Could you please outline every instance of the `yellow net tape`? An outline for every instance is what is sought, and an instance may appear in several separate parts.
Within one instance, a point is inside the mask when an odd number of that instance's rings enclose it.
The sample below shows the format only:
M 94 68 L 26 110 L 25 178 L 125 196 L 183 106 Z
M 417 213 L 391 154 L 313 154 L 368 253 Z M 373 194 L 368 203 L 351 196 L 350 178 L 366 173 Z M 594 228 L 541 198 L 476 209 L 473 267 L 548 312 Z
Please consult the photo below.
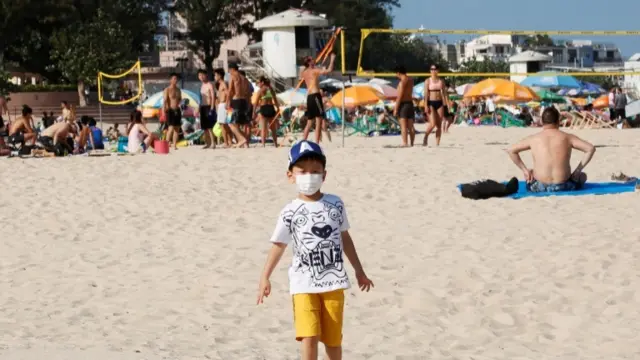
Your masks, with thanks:
M 626 31 L 567 31 L 553 30 L 549 31 L 517 30 L 449 30 L 427 29 L 381 29 L 374 28 L 370 29 L 361 29 L 361 40 L 358 59 L 357 63 L 356 76 L 365 77 L 395 77 L 396 73 L 386 72 L 365 71 L 361 66 L 364 48 L 364 42 L 367 37 L 373 33 L 399 34 L 403 35 L 410 34 L 418 34 L 441 35 L 445 34 L 462 35 L 548 35 L 597 36 L 640 36 L 640 30 Z M 537 73 L 478 73 L 452 72 L 438 74 L 443 77 L 499 77 L 522 76 L 531 76 L 540 75 Z M 640 71 L 593 71 L 587 72 L 584 71 L 580 72 L 562 72 L 563 75 L 580 77 L 595 76 L 611 76 L 640 75 Z M 431 75 L 428 71 L 423 73 L 408 73 L 407 75 L 414 77 L 427 77 Z
M 137 100 L 142 97 L 143 87 L 142 81 L 141 62 L 137 61 L 129 70 L 120 74 L 116 75 L 107 74 L 102 72 L 98 72 L 98 96 L 100 103 L 108 105 L 122 105 L 130 103 Z M 138 78 L 138 87 L 137 94 L 131 98 L 125 100 L 119 101 L 108 101 L 104 99 L 103 94 L 103 87 L 102 83 L 104 78 L 109 79 L 119 79 L 125 77 L 137 70 Z

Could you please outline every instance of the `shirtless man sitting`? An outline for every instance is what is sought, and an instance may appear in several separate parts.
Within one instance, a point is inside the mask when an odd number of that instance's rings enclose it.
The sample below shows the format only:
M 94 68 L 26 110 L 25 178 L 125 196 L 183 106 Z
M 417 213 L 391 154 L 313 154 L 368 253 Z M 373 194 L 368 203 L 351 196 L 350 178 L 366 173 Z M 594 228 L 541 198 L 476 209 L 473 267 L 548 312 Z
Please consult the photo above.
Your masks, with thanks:
M 530 136 L 511 146 L 508 152 L 511 159 L 523 172 L 527 185 L 527 189 L 532 192 L 551 192 L 577 190 L 581 188 L 586 181 L 587 177 L 582 171 L 591 160 L 595 152 L 595 146 L 571 134 L 566 133 L 559 130 L 560 114 L 556 108 L 551 107 L 544 110 L 542 117 L 543 130 L 535 135 Z M 584 157 L 572 173 L 570 161 L 573 148 L 584 152 Z M 531 149 L 533 160 L 533 170 L 529 169 L 522 160 L 519 153 Z
M 330 57 L 330 62 L 328 68 L 316 68 L 314 61 L 311 57 L 306 57 L 304 60 L 304 69 L 301 74 L 301 78 L 305 82 L 307 89 L 307 107 L 306 114 L 308 121 L 315 123 L 315 142 L 320 144 L 323 126 L 323 122 L 326 116 L 324 107 L 324 103 L 319 84 L 319 76 L 331 73 L 334 69 L 334 64 L 336 55 L 333 52 Z M 308 131 L 305 131 L 305 140 L 308 135 Z
M 32 109 L 28 106 L 24 104 L 22 111 L 22 116 L 18 118 L 12 123 L 11 128 L 9 134 L 9 138 L 10 142 L 16 144 L 16 143 L 25 144 L 28 142 L 31 145 L 35 144 L 35 142 L 37 135 L 35 131 L 32 126 L 33 119 L 32 118 Z

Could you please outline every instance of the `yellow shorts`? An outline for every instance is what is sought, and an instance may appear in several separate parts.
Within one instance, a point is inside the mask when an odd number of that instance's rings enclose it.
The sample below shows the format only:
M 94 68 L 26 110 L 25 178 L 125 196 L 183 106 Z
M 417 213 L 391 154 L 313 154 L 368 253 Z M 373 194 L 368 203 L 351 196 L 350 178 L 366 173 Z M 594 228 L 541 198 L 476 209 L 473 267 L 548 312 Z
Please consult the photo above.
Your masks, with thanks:
M 293 299 L 294 321 L 296 333 L 296 338 L 299 342 L 303 338 L 319 336 L 321 342 L 330 347 L 336 347 L 341 346 L 344 302 L 344 290 L 340 289 L 331 292 L 323 293 L 297 294 L 293 295 Z

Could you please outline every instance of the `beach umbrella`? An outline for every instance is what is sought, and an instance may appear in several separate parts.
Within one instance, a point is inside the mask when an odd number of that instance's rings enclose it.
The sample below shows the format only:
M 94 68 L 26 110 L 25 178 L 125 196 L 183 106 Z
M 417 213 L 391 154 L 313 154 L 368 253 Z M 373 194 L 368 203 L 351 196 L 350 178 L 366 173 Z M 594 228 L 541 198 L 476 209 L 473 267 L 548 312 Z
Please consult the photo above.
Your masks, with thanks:
M 566 103 L 566 102 L 565 98 L 551 91 L 547 90 L 541 90 L 537 92 L 537 94 L 543 102 L 560 103 Z
M 424 97 L 424 82 L 421 82 L 413 87 L 412 93 L 412 97 L 415 99 L 423 99 Z
M 581 84 L 576 78 L 572 76 L 562 75 L 561 73 L 549 72 L 541 72 L 537 74 L 526 78 L 519 83 L 522 85 L 531 87 L 550 88 L 574 88 L 578 89 L 581 88 Z
M 390 85 L 380 84 L 369 83 L 365 83 L 363 84 L 353 84 L 353 86 L 367 86 L 372 88 L 379 92 L 383 95 L 384 99 L 396 99 L 398 94 L 397 90 L 391 86 Z
M 502 102 L 526 102 L 539 100 L 539 96 L 534 91 L 528 87 L 508 80 L 493 78 L 484 80 L 472 86 L 464 95 L 465 98 L 478 97 L 497 97 L 496 99 Z
M 290 89 L 281 93 L 277 94 L 277 97 L 281 103 L 290 106 L 301 106 L 306 105 L 307 95 L 307 89 Z
M 372 78 L 368 83 L 373 84 L 386 85 L 390 85 L 391 83 L 391 81 L 383 79 L 376 78 Z
M 458 95 L 463 95 L 476 83 L 468 83 L 456 87 L 455 90 Z
M 143 118 L 152 118 L 159 117 L 160 113 L 160 109 L 152 108 L 145 108 L 143 109 L 142 110 L 142 114 Z
M 344 91 L 345 103 L 345 107 L 365 106 L 366 105 L 375 104 L 382 99 L 384 99 L 384 95 L 373 88 L 369 86 L 355 86 L 342 90 L 333 96 L 331 100 L 332 104 L 337 107 L 341 107 L 343 103 L 342 99 Z
M 141 106 L 144 110 L 146 108 L 155 109 L 160 109 L 163 107 L 164 97 L 164 92 L 159 92 L 152 95 L 143 102 Z M 181 92 L 183 101 L 188 99 L 188 107 L 194 108 L 198 108 L 200 104 L 200 96 L 194 92 L 189 90 L 181 89 Z
M 597 109 L 601 109 L 608 108 L 609 106 L 609 99 L 608 95 L 603 95 L 599 97 L 592 102 L 593 107 Z

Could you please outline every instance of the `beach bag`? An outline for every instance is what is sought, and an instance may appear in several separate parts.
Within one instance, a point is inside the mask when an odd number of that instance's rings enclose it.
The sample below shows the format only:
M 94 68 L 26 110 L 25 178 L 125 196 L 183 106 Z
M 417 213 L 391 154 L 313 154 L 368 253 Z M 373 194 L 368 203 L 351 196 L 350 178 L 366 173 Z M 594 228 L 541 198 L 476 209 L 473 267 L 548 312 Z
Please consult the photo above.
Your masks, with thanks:
M 508 196 L 517 192 L 519 187 L 517 178 L 513 177 L 507 184 L 501 183 L 491 180 L 482 180 L 471 183 L 463 184 L 460 187 L 462 197 L 475 200 L 481 200 L 496 197 L 503 197 Z

